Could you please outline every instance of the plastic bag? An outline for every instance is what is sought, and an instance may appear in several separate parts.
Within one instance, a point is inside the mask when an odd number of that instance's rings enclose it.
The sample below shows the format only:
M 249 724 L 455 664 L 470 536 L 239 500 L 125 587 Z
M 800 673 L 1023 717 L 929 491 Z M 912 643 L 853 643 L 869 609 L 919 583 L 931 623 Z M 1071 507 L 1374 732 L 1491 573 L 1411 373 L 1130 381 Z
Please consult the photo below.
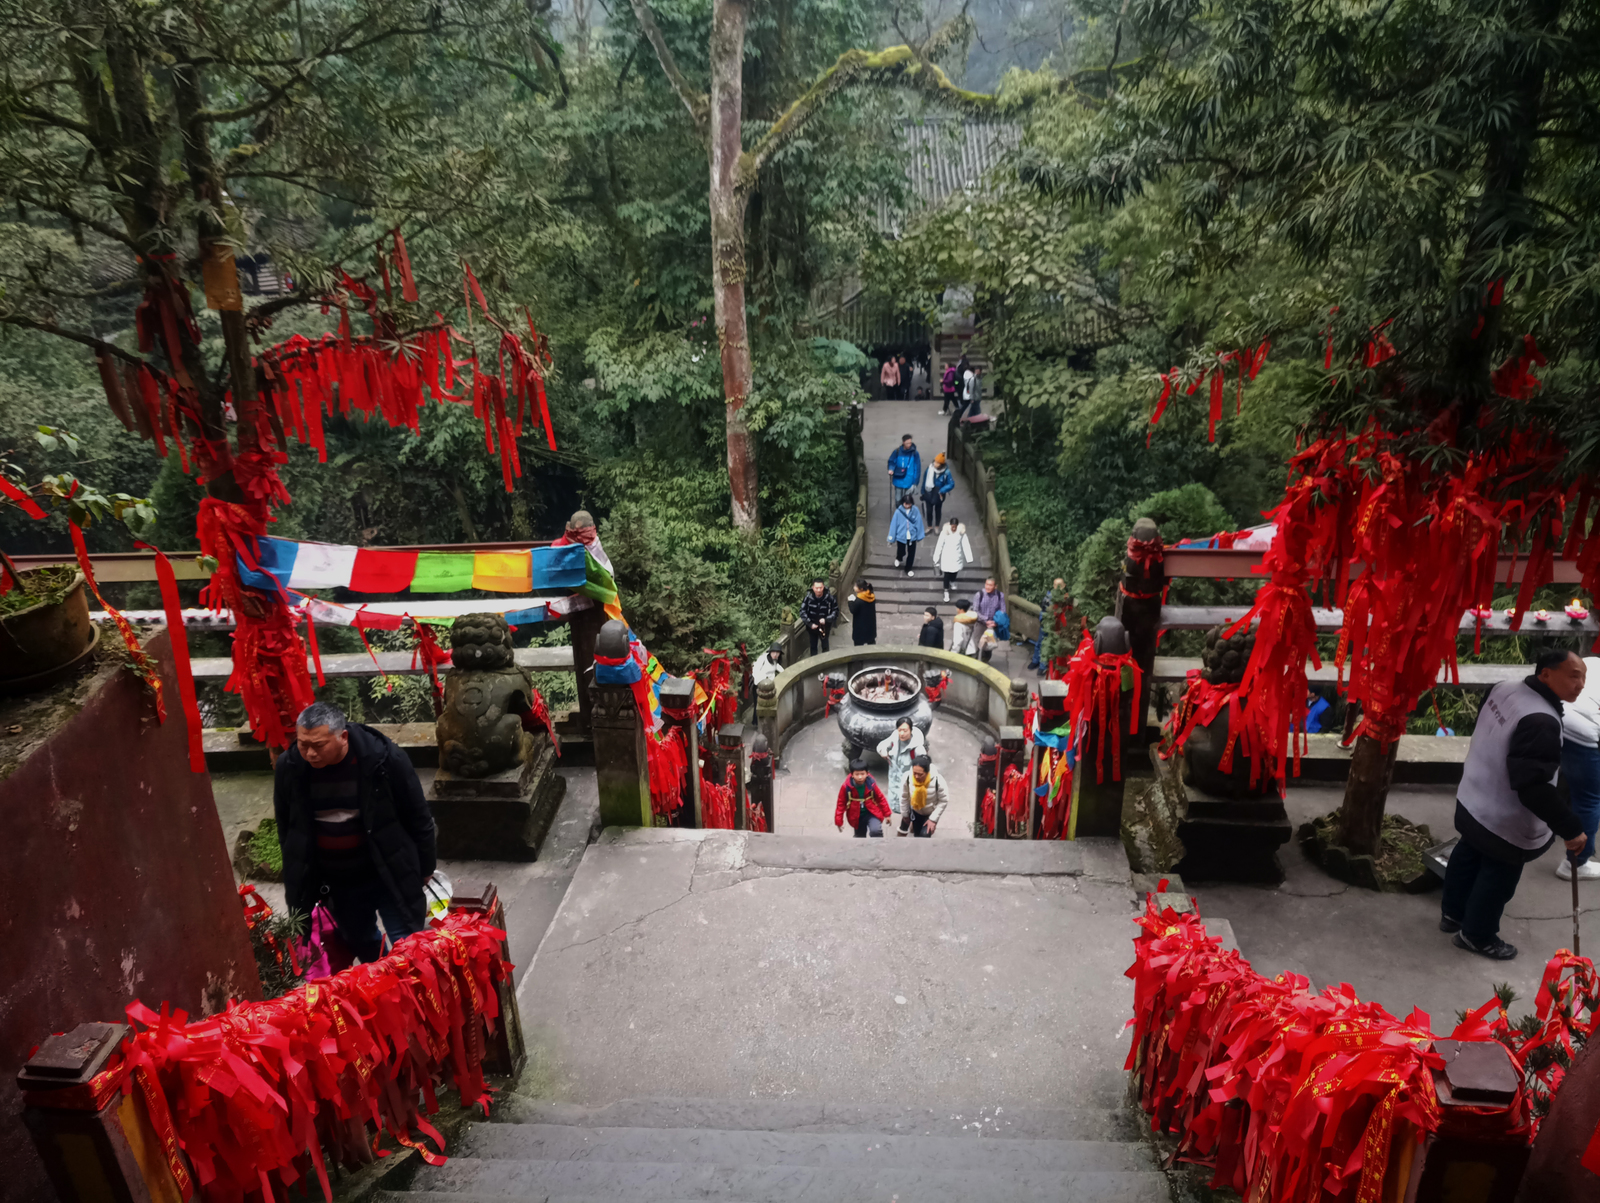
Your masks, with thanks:
M 436 870 L 423 886 L 428 920 L 443 919 L 449 909 L 453 891 L 453 883 L 442 870 Z
M 355 955 L 341 935 L 327 906 L 319 902 L 313 907 L 307 936 L 297 941 L 300 960 L 306 966 L 305 977 L 307 981 L 323 980 L 349 967 L 354 963 Z

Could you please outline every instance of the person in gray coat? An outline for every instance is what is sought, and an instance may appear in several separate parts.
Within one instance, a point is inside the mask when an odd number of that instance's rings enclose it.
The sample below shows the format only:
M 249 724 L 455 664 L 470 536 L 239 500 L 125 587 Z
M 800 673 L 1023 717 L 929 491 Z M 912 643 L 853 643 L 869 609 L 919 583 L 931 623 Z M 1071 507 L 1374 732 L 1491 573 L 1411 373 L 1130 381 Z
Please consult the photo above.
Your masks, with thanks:
M 913 759 L 911 772 L 903 779 L 899 809 L 902 815 L 899 836 L 911 835 L 918 838 L 929 838 L 935 833 L 929 829 L 930 821 L 935 821 L 949 802 L 949 791 L 943 776 L 931 767 L 931 758 L 924 754 Z
M 1518 950 L 1497 935 L 1504 908 L 1515 893 L 1524 865 L 1542 855 L 1559 836 L 1570 853 L 1583 849 L 1587 839 L 1582 824 L 1555 787 L 1561 764 L 1563 706 L 1577 700 L 1586 682 L 1586 665 L 1576 653 L 1557 649 L 1538 656 L 1534 673 L 1519 681 L 1503 682 L 1492 689 L 1480 709 L 1458 792 L 1454 823 L 1461 837 L 1449 858 L 1442 896 L 1440 930 L 1453 934 L 1456 947 L 1496 960 L 1511 960 Z

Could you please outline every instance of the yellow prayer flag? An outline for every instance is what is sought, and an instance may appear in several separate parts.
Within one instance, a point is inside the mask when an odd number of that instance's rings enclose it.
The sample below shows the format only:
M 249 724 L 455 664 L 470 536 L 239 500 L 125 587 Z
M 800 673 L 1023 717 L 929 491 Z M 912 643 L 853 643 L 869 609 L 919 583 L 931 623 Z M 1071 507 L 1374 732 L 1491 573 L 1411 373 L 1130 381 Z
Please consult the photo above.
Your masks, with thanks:
M 509 593 L 529 593 L 532 587 L 531 562 L 529 551 L 516 552 L 478 552 L 474 554 L 473 573 L 471 586 L 476 589 Z

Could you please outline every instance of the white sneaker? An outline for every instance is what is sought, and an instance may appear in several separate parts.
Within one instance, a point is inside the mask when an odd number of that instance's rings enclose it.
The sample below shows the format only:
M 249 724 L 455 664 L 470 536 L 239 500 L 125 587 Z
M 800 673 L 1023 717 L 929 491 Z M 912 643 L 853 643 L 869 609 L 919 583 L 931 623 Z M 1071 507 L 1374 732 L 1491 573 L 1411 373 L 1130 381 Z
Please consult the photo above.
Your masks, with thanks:
M 1580 881 L 1600 879 L 1600 864 L 1592 859 L 1578 867 L 1577 876 Z M 1569 860 L 1564 859 L 1558 863 L 1555 872 L 1556 876 L 1562 880 L 1571 881 L 1573 876 L 1572 866 Z
M 950 601 L 950 594 L 948 590 L 943 591 L 943 601 L 947 603 Z
M 901 568 L 903 563 L 902 559 L 897 559 L 894 566 L 897 570 Z
M 909 578 L 914 577 L 915 573 L 911 570 L 909 568 L 906 572 L 906 576 Z

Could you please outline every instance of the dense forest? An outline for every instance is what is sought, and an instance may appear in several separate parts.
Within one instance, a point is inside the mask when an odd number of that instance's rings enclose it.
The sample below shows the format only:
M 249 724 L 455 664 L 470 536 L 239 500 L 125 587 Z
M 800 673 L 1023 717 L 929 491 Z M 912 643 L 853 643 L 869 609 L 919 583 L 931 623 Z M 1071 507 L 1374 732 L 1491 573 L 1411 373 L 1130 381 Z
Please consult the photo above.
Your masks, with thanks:
M 287 535 L 365 544 L 549 538 L 579 505 L 597 514 L 635 628 L 671 667 L 687 667 L 704 647 L 764 643 L 809 579 L 838 557 L 854 525 L 843 412 L 860 397 L 874 348 L 815 336 L 813 297 L 858 276 L 873 306 L 936 320 L 959 288 L 979 321 L 1006 418 L 985 439 L 1027 591 L 1063 574 L 1093 613 L 1134 513 L 1156 511 L 1168 539 L 1251 525 L 1279 499 L 1296 439 L 1376 421 L 1419 431 L 1453 412 L 1442 456 L 1504 432 L 1473 418 L 1492 371 L 1536 333 L 1545 386 L 1527 405 L 1564 433 L 1577 471 L 1600 450 L 1595 289 L 1593 15 L 1563 4 L 1384 3 L 1313 12 L 1263 0 L 1225 6 L 1097 0 L 914 6 L 822 0 L 611 4 L 208 3 L 165 9 L 8 5 L 7 79 L 1 90 L 0 430 L 11 480 L 70 471 L 98 490 L 152 499 L 159 514 L 147 536 L 174 551 L 191 548 L 200 486 L 116 423 L 79 332 L 133 352 L 140 277 L 117 192 L 133 165 L 96 161 L 88 76 L 114 77 L 119 45 L 142 52 L 153 123 L 148 169 L 172 251 L 193 283 L 206 354 L 224 373 L 228 332 L 200 300 L 202 242 L 227 242 L 245 269 L 247 326 L 258 343 L 333 329 L 340 272 L 367 277 L 385 231 L 405 230 L 425 311 L 467 325 L 461 264 L 470 263 L 497 309 L 528 314 L 550 341 L 556 453 L 532 427 L 517 444 L 526 473 L 509 494 L 469 411 L 430 405 L 419 435 L 357 420 L 330 421 L 327 462 L 292 444 L 278 529 Z M 708 191 L 707 96 L 719 95 L 712 26 L 736 8 L 742 24 L 742 192 L 741 290 L 748 331 L 748 387 L 728 372 Z M 905 203 L 902 123 L 960 114 L 1015 125 L 1020 146 L 986 182 L 882 231 L 879 202 Z M 1201 377 L 1229 354 L 1271 344 L 1258 375 L 1228 394 L 1212 438 Z M 760 532 L 740 529 L 730 483 L 735 408 L 759 481 Z M 59 519 L 35 524 L 13 510 L 0 515 L 0 540 L 13 552 L 65 546 Z M 203 122 L 225 196 L 196 185 L 190 129 Z M 102 521 L 90 544 L 128 547 L 131 531 Z M 1150 422 L 1165 375 L 1178 387 L 1158 426 Z

